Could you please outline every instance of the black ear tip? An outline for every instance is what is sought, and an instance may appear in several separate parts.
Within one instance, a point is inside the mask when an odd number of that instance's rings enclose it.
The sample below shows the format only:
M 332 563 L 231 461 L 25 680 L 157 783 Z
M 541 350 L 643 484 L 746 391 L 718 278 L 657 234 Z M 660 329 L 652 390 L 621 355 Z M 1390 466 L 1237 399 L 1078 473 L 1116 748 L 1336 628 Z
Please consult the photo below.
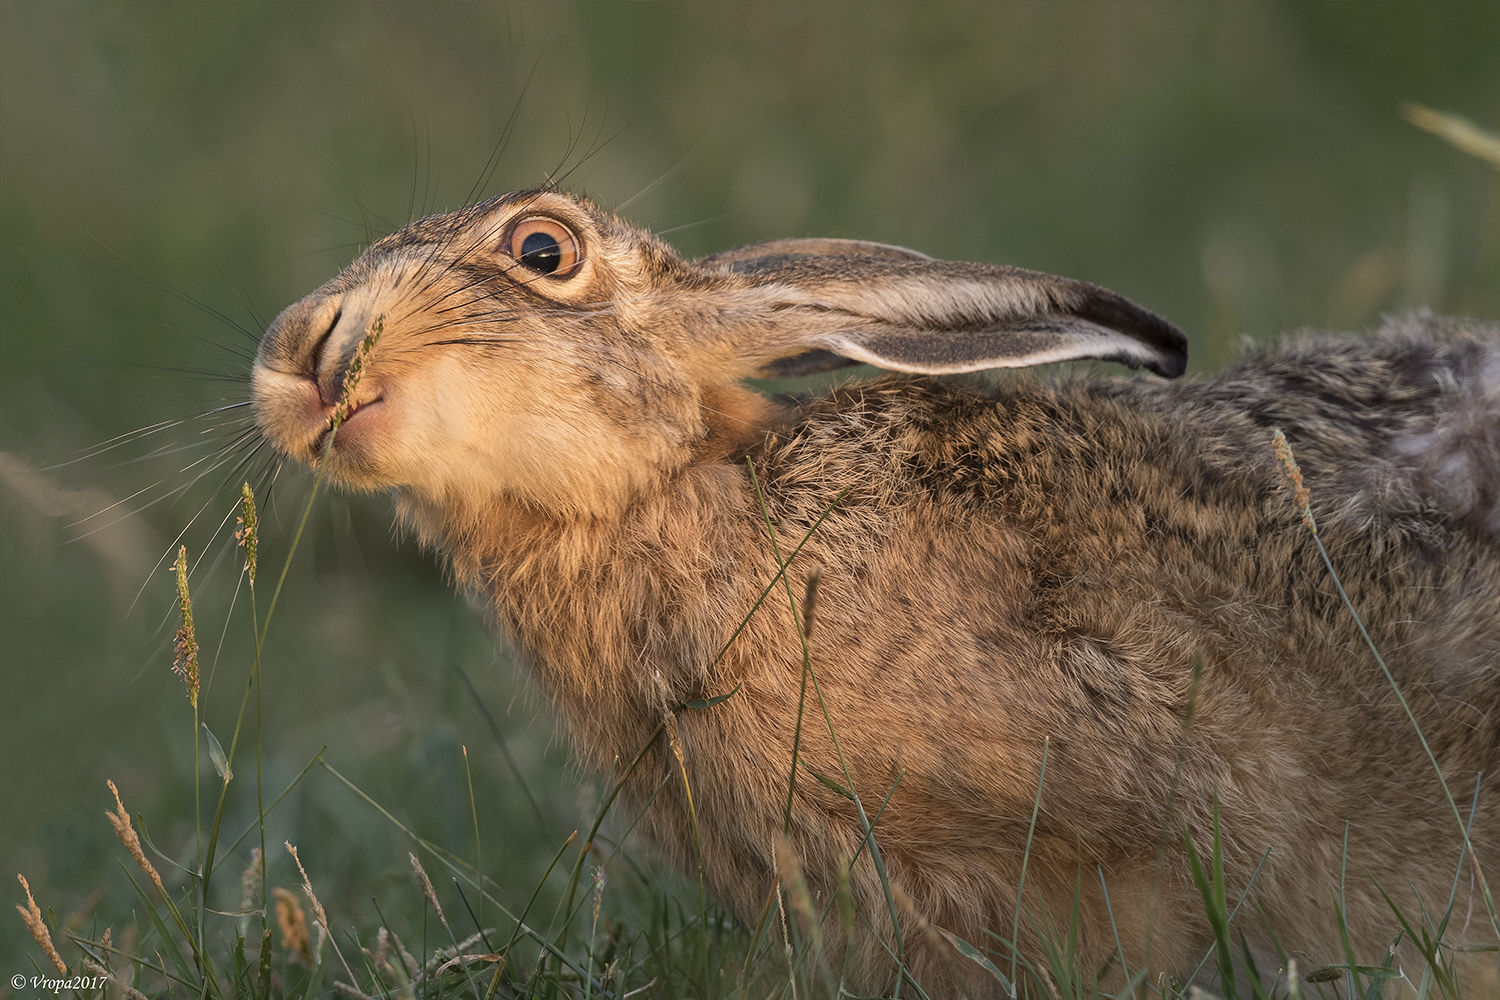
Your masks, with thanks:
M 1180 340 L 1175 350 L 1164 350 L 1157 363 L 1150 366 L 1151 370 L 1160 375 L 1170 378 L 1176 378 L 1181 376 L 1186 372 L 1188 358 L 1186 337 L 1174 327 L 1170 327 Z
M 1170 346 L 1165 346 L 1163 364 L 1159 374 L 1173 378 L 1179 377 L 1185 373 L 1188 359 L 1188 339 L 1185 333 L 1174 325 L 1164 320 L 1158 320 L 1170 334 Z
M 1100 355 L 1099 359 L 1109 362 L 1122 364 L 1133 371 L 1144 367 L 1153 373 L 1166 378 L 1177 378 L 1185 373 L 1187 360 L 1186 353 L 1182 351 L 1159 351 L 1149 357 L 1143 357 L 1138 353 L 1123 351 L 1116 354 Z
M 1069 311 L 1089 321 L 1121 333 L 1149 348 L 1149 357 L 1139 360 L 1155 373 L 1172 379 L 1185 373 L 1188 353 L 1188 339 L 1184 332 L 1166 319 L 1120 294 L 1101 286 L 1078 282 L 1075 287 L 1083 289 L 1082 300 L 1071 304 Z
M 1153 369 L 1156 373 L 1169 378 L 1176 378 L 1181 376 L 1185 373 L 1187 365 L 1187 359 L 1185 355 L 1180 355 L 1171 358 L 1161 365 Z

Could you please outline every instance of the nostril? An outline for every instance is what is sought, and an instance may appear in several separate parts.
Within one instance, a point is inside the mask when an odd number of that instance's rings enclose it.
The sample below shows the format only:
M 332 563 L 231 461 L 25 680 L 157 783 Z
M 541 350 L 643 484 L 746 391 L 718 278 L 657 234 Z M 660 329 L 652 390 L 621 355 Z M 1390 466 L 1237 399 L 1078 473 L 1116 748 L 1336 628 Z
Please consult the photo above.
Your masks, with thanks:
M 327 327 L 319 337 L 313 348 L 314 366 L 315 372 L 321 368 L 322 353 L 331 335 L 337 326 L 342 316 L 342 308 L 336 310 Z
M 337 327 L 342 317 L 342 308 L 338 308 L 335 312 L 327 327 L 318 338 L 313 347 L 312 354 L 313 369 L 312 374 L 313 381 L 318 384 L 320 399 L 328 406 L 332 388 L 326 384 L 329 380 L 324 361 L 324 354 L 332 334 Z

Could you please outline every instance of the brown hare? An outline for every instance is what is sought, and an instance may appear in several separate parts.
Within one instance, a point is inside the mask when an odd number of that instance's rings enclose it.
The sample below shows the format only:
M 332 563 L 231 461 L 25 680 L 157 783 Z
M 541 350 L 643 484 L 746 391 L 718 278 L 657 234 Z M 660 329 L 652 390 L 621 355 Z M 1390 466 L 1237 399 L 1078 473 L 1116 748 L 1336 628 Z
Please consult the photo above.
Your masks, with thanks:
M 1169 322 L 1098 286 L 1010 267 L 939 261 L 907 249 L 847 240 L 785 239 L 693 260 L 581 199 L 531 190 L 417 222 L 378 242 L 324 287 L 286 309 L 266 333 L 253 370 L 254 411 L 274 446 L 350 488 L 391 491 L 401 520 L 450 560 L 461 585 L 484 594 L 592 766 L 625 765 L 657 733 L 624 789 L 654 841 L 679 865 L 696 871 L 695 820 L 708 887 L 748 922 L 760 918 L 778 875 L 776 847 L 783 831 L 821 908 L 832 901 L 844 860 L 864 921 L 849 943 L 867 989 L 893 989 L 896 951 L 932 995 L 998 992 L 1000 983 L 937 928 L 1008 961 L 1013 926 L 1024 959 L 1078 915 L 1079 967 L 1119 986 L 1127 970 L 1187 980 L 1214 940 L 1190 871 L 1184 832 L 1206 857 L 1219 815 L 1228 899 L 1250 891 L 1230 930 L 1263 970 L 1280 968 L 1278 945 L 1305 970 L 1345 960 L 1334 907 L 1340 897 L 1357 959 L 1378 964 L 1395 936 L 1389 898 L 1411 918 L 1452 910 L 1452 945 L 1496 943 L 1479 872 L 1500 868 L 1500 592 L 1500 326 L 1417 315 L 1390 322 L 1373 338 L 1302 335 L 1205 380 L 935 377 L 1083 358 L 1115 360 L 1171 378 L 1184 372 L 1186 340 Z M 1296 451 L 1331 560 L 1410 704 L 1470 828 L 1473 856 L 1418 737 L 1343 604 L 1289 493 L 1271 441 L 1279 427 Z M 744 377 L 808 372 L 856 361 L 908 373 L 849 383 L 805 401 L 773 401 L 743 385 Z M 1494 989 L 1492 953 L 1457 956 L 1470 990 Z M 807 660 L 792 611 L 820 568 Z M 345 380 L 357 355 L 361 374 L 340 411 Z M 873 827 L 889 895 L 864 835 Z

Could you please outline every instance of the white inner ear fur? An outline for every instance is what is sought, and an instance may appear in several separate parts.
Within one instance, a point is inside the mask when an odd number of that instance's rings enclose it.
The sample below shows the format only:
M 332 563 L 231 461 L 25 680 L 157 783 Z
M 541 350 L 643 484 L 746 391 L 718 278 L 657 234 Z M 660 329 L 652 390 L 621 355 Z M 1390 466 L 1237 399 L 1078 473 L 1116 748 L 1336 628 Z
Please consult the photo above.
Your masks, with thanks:
M 1073 302 L 1058 302 L 1054 296 L 1060 287 L 1000 276 L 983 281 L 938 275 L 915 274 L 885 279 L 873 285 L 822 283 L 809 292 L 783 286 L 787 301 L 814 306 L 832 306 L 890 322 L 925 327 L 940 327 L 995 319 L 1054 315 L 1065 311 Z
M 1154 360 L 1158 354 L 1145 345 L 1095 324 L 1073 318 L 1065 343 L 1048 349 L 1019 354 L 979 357 L 966 362 L 937 363 L 933 362 L 914 363 L 908 360 L 890 358 L 870 350 L 856 337 L 835 334 L 818 337 L 816 345 L 844 357 L 889 369 L 929 374 L 961 374 L 1000 368 L 1019 368 L 1089 358 L 1126 356 L 1142 364 Z M 923 331 L 912 335 L 927 340 L 942 334 Z
M 1454 391 L 1445 397 L 1447 405 L 1437 413 L 1428 430 L 1394 435 L 1390 443 L 1395 453 L 1412 459 L 1418 473 L 1457 515 L 1477 515 L 1489 530 L 1500 535 L 1500 348 L 1488 348 L 1473 368 L 1452 373 L 1456 383 Z

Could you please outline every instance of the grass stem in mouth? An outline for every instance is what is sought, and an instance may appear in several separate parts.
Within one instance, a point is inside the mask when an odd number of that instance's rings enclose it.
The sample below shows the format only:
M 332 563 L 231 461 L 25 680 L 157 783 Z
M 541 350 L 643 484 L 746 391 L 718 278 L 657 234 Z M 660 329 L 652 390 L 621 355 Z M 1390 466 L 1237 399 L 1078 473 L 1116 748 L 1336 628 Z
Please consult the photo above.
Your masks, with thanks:
M 385 316 L 381 314 L 374 321 L 362 341 L 347 371 L 339 401 L 335 409 L 330 433 L 335 432 L 338 426 L 350 417 L 358 405 L 354 400 L 368 358 L 383 333 Z

